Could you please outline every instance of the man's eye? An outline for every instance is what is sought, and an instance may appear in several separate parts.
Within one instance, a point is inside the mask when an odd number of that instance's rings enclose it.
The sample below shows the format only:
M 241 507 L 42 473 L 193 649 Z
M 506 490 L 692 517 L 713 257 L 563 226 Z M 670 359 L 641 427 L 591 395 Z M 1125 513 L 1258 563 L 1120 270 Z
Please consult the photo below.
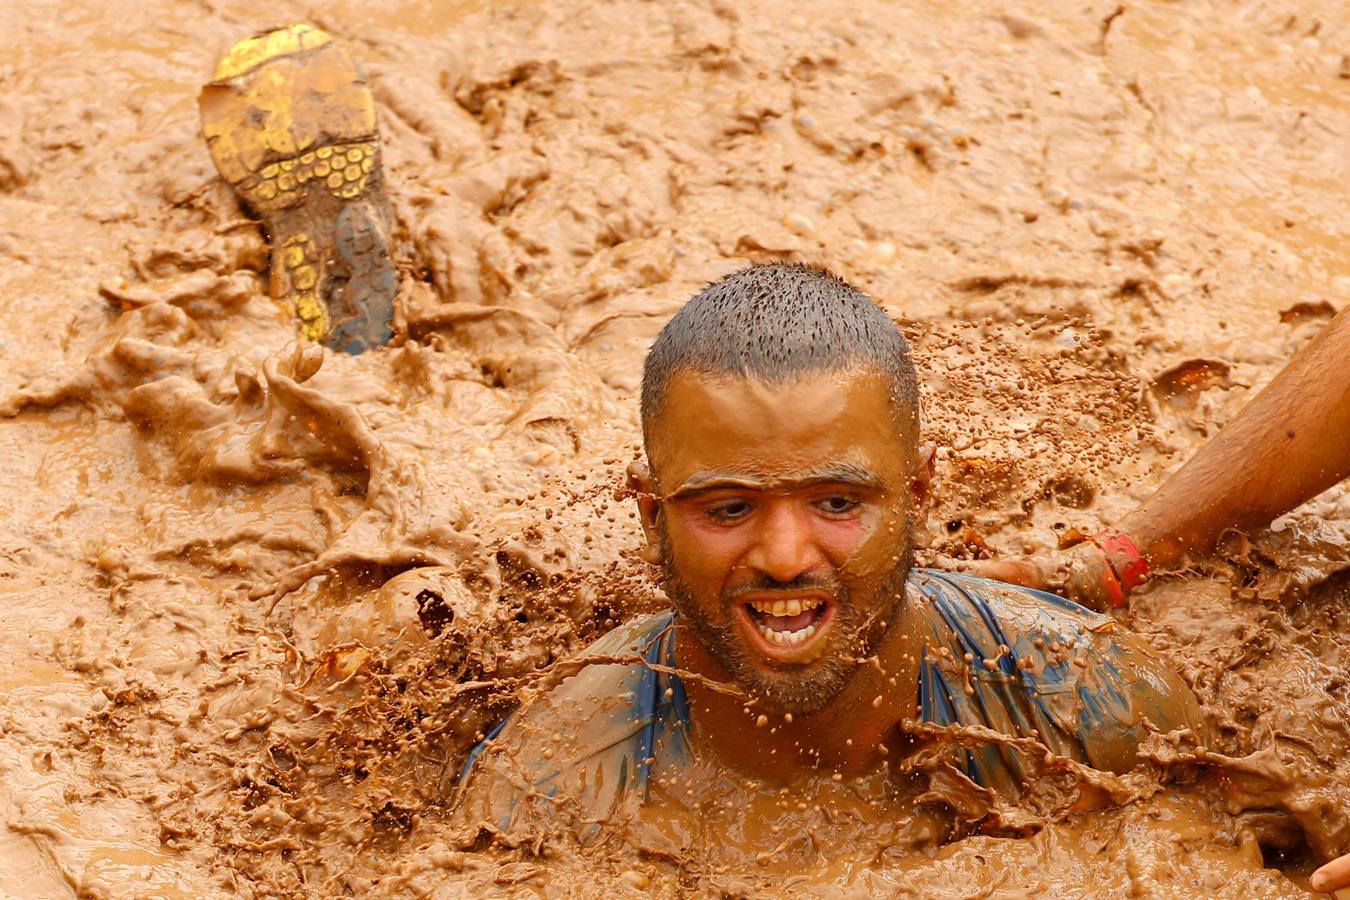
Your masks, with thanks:
M 705 513 L 711 518 L 720 522 L 731 522 L 736 521 L 748 515 L 751 510 L 751 506 L 748 502 L 741 500 L 725 502 L 708 507 Z
M 825 512 L 832 515 L 844 515 L 852 512 L 858 508 L 860 501 L 855 498 L 841 495 L 835 495 L 823 499 L 816 504 Z

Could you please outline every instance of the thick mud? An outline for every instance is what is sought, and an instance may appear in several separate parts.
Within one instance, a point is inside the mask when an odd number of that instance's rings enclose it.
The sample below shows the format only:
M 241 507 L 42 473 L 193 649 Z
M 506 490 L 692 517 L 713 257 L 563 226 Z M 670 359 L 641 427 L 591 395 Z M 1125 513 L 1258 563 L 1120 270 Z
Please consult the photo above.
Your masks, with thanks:
M 1143 3 L 630 2 L 324 4 L 113 2 L 81 6 L 37 0 L 0 9 L 0 471 L 0 593 L 0 894 L 50 897 L 874 894 L 933 897 L 1300 897 L 1315 861 L 1349 848 L 1350 495 L 1335 489 L 1262 534 L 1230 537 L 1219 559 L 1157 580 L 1123 617 L 1187 677 L 1218 734 L 1211 747 L 1157 736 L 1136 772 L 1114 777 L 1048 762 L 1023 804 L 958 795 L 923 758 L 906 762 L 932 781 L 917 806 L 943 828 L 877 823 L 839 836 L 848 852 L 812 853 L 793 839 L 839 826 L 827 808 L 760 805 L 773 819 L 722 845 L 712 824 L 671 827 L 661 847 L 624 836 L 579 848 L 561 831 L 493 842 L 457 821 L 448 803 L 465 750 L 524 695 L 566 671 L 555 664 L 619 621 L 661 606 L 622 476 L 639 451 L 635 396 L 643 351 L 665 320 L 704 283 L 755 259 L 825 263 L 878 299 L 913 340 L 940 480 L 923 563 L 1036 550 L 1118 518 L 1229 417 L 1349 298 L 1350 26 L 1338 1 Z M 267 238 L 218 177 L 200 135 L 196 96 L 220 52 L 253 30 L 302 19 L 328 30 L 367 66 L 378 107 L 401 275 L 395 345 L 354 358 L 295 343 L 295 326 L 266 295 Z

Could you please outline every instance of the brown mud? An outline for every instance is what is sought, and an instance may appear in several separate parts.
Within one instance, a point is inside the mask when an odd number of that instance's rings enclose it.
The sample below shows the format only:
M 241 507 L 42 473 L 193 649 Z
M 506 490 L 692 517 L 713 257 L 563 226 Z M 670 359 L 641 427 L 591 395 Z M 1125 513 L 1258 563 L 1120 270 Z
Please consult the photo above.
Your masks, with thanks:
M 241 2 L 61 4 L 36 0 L 0 9 L 0 480 L 7 502 L 0 531 L 0 825 L 0 893 L 19 897 L 386 896 L 860 893 L 934 897 L 1298 897 L 1316 860 L 1347 847 L 1350 495 L 1337 488 L 1258 536 L 1231 536 L 1220 561 L 1157 580 L 1123 618 L 1183 672 L 1207 707 L 1218 736 L 1209 748 L 1157 736 L 1136 772 L 1112 777 L 1048 760 L 1028 801 L 1015 807 L 954 785 L 936 757 L 906 761 L 932 779 L 923 801 L 972 834 L 946 845 L 857 830 L 851 853 L 774 865 L 775 843 L 728 855 L 613 841 L 581 850 L 557 833 L 512 846 L 471 844 L 445 803 L 468 745 L 522 695 L 566 671 L 552 665 L 621 619 L 660 606 L 621 473 L 639 451 L 635 396 L 643 350 L 667 317 L 702 284 L 753 259 L 826 263 L 878 299 L 913 339 L 940 479 L 924 562 L 1047 548 L 1059 533 L 1097 528 L 1140 500 L 1349 299 L 1350 31 L 1340 2 L 1045 3 L 485 2 L 296 5 Z M 310 18 L 368 67 L 396 228 L 400 342 L 355 358 L 296 343 L 293 323 L 267 295 L 267 243 L 215 171 L 199 131 L 196 96 L 220 53 L 250 31 Z

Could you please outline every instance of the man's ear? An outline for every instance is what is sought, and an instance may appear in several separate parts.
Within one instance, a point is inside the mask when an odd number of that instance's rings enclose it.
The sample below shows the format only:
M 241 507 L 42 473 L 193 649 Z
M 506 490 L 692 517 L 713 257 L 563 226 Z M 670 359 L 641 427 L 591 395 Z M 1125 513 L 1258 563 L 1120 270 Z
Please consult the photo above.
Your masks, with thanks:
M 930 441 L 921 443 L 917 448 L 913 479 L 911 483 L 912 497 L 916 512 L 922 515 L 926 515 L 931 499 L 933 478 L 935 473 L 936 444 Z
M 642 461 L 635 461 L 627 467 L 628 487 L 636 493 L 640 522 L 644 535 L 644 542 L 639 552 L 643 560 L 656 566 L 662 562 L 661 545 L 657 527 L 661 506 L 654 479 L 647 464 Z

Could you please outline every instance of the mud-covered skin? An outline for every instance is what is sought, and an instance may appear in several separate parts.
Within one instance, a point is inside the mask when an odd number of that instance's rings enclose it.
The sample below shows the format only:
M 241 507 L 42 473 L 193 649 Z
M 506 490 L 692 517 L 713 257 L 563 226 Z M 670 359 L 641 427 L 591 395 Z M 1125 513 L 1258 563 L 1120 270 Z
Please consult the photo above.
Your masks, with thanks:
M 386 344 L 392 336 L 392 303 L 398 280 L 391 261 L 391 212 L 383 189 L 379 138 L 374 107 L 363 71 L 321 30 L 298 23 L 241 40 L 220 59 L 213 79 L 200 94 L 203 134 L 220 173 L 262 217 L 272 243 L 271 292 L 297 319 L 303 336 L 351 355 Z
M 583 842 L 605 837 L 604 823 L 627 828 L 637 841 L 652 840 L 651 824 L 665 816 L 688 819 L 755 806 L 756 795 L 787 787 L 791 796 L 812 797 L 828 784 L 870 782 L 854 799 L 871 807 L 873 824 L 911 820 L 919 787 L 936 779 L 915 761 L 928 755 L 927 741 L 913 736 L 927 727 L 1005 735 L 1007 745 L 981 741 L 962 749 L 943 742 L 929 763 L 973 808 L 1017 801 L 1024 782 L 1035 781 L 1039 757 L 1063 766 L 1126 774 L 1139 763 L 1138 749 L 1152 734 L 1176 732 L 1202 744 L 1209 738 L 1197 701 L 1183 681 L 1112 620 L 1055 597 L 991 581 L 919 569 L 907 581 L 904 626 L 917 631 L 922 661 L 912 680 L 885 685 L 904 717 L 888 723 L 875 739 L 863 729 L 851 735 L 872 764 L 847 770 L 817 752 L 814 769 L 802 771 L 790 754 L 807 746 L 813 733 L 798 731 L 796 748 L 784 742 L 770 765 L 753 765 L 762 745 L 790 730 L 793 720 L 768 719 L 732 754 L 715 752 L 715 723 L 695 719 L 698 681 L 679 657 L 679 613 L 656 614 L 613 630 L 583 652 L 593 663 L 513 715 L 473 751 L 456 790 L 456 819 L 514 835 L 552 826 L 573 830 Z M 724 859 L 756 852 L 753 843 L 711 847 L 689 841 L 703 853 L 717 852 Z M 843 846 L 826 846 L 818 833 L 814 852 L 829 858 L 851 849 L 856 837 L 846 830 Z M 669 790 L 670 786 L 711 780 L 727 786 L 716 792 Z M 745 698 L 743 686 L 722 683 L 723 691 Z M 976 825 L 996 828 L 1004 824 L 995 816 Z
M 0 518 L 0 778 L 0 880 L 42 896 L 489 895 L 515 892 L 880 894 L 1296 898 L 1311 863 L 1289 809 L 1324 850 L 1338 839 L 1350 764 L 1344 672 L 1350 667 L 1344 492 L 1320 497 L 1274 532 L 1224 546 L 1231 564 L 1154 580 L 1122 618 L 1194 687 L 1219 729 L 1202 762 L 1187 746 L 1151 746 L 1159 767 L 1117 784 L 1090 773 L 1045 772 L 1037 805 L 1000 811 L 1032 836 L 973 835 L 932 851 L 940 830 L 906 841 L 859 828 L 858 855 L 820 863 L 811 886 L 750 859 L 721 870 L 684 851 L 639 853 L 616 837 L 601 856 L 578 853 L 554 834 L 515 849 L 458 845 L 445 830 L 440 778 L 474 742 L 473 714 L 497 715 L 606 627 L 658 607 L 622 482 L 638 441 L 633 392 L 645 344 L 687 296 L 748 260 L 785 257 L 827 264 L 883 303 L 913 340 L 937 463 L 933 521 L 921 558 L 1044 551 L 1069 527 L 1091 534 L 1132 508 L 1349 300 L 1343 4 L 1318 0 L 1116 4 L 814 2 L 653 4 L 636 0 L 569 0 L 552 4 L 324 4 L 322 25 L 369 66 L 405 279 L 408 343 L 379 353 L 293 355 L 296 320 L 279 315 L 265 283 L 271 248 L 203 145 L 196 94 L 216 58 L 246 34 L 308 11 L 234 0 L 211 5 L 112 1 L 80 9 L 38 0 L 0 6 L 0 484 L 8 501 Z M 298 617 L 359 608 L 392 574 L 434 563 L 453 569 L 485 613 L 467 653 L 417 652 L 386 665 L 374 659 L 333 694 L 322 646 L 297 642 Z M 828 827 L 827 812 L 775 795 L 754 843 L 810 838 L 772 829 L 791 818 Z M 1061 816 L 1090 775 L 1104 809 Z M 1284 872 L 1264 867 L 1260 845 L 1284 833 Z M 937 799 L 924 807 L 944 826 L 953 816 Z

